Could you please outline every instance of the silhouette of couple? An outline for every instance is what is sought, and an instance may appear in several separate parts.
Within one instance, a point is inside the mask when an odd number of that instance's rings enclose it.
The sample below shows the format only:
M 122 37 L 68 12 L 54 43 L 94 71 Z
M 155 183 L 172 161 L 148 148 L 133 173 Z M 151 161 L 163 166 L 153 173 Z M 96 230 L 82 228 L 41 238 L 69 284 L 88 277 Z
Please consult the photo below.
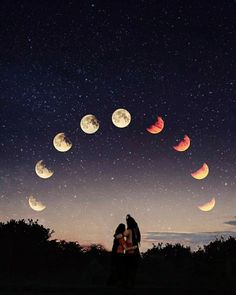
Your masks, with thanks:
M 118 286 L 123 287 L 130 288 L 134 287 L 135 283 L 138 264 L 140 257 L 139 245 L 141 240 L 141 236 L 138 225 L 134 218 L 128 214 L 126 217 L 127 228 L 125 228 L 125 224 L 120 223 L 116 229 L 114 234 L 114 238 L 112 250 L 111 265 L 111 273 L 108 282 L 108 286 Z

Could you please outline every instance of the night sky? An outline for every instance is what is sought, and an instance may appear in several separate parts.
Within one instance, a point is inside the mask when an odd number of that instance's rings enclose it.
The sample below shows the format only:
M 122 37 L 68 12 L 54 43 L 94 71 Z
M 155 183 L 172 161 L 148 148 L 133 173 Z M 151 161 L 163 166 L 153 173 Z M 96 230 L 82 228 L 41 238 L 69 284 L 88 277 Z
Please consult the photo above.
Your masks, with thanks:
M 130 1 L 1 1 L 0 8 L 0 221 L 5 222 L 11 219 L 38 219 L 40 224 L 55 230 L 53 238 L 77 241 L 82 244 L 101 243 L 111 250 L 114 230 L 120 222 L 125 223 L 125 214 L 130 213 L 139 224 L 142 235 L 142 249 L 146 249 L 158 242 L 179 242 L 193 247 L 206 243 L 221 235 L 236 235 L 236 198 L 235 191 L 236 171 L 236 129 L 235 125 L 236 105 L 236 18 L 236 1 Z M 132 116 L 131 124 L 124 128 L 118 128 L 111 122 L 112 113 L 119 108 L 125 108 Z M 95 134 L 85 134 L 80 127 L 80 121 L 85 114 L 94 114 L 101 125 Z M 72 142 L 72 148 L 66 152 L 58 152 L 53 145 L 53 137 L 63 131 Z M 49 179 L 41 179 L 35 172 L 35 164 L 41 159 L 55 172 Z M 204 162 L 209 166 L 209 175 L 201 180 L 194 179 L 190 174 L 201 167 Z M 159 134 L 151 134 L 146 129 L 156 122 L 158 115 L 164 120 L 164 128 Z M 191 140 L 191 146 L 183 153 L 172 149 L 187 134 Z M 31 195 L 47 207 L 41 212 L 34 211 L 28 204 Z M 213 199 L 217 202 L 214 208 L 206 213 L 197 207 Z

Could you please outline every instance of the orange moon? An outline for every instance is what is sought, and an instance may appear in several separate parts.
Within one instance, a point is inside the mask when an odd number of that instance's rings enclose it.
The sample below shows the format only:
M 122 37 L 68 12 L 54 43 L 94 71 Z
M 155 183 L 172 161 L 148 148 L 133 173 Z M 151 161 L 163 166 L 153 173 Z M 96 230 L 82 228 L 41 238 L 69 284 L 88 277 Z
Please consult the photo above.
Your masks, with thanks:
M 216 203 L 215 198 L 212 198 L 210 201 L 200 206 L 197 207 L 202 211 L 206 211 L 204 212 L 212 210 L 214 208 L 215 204 Z
M 157 119 L 157 121 L 152 125 L 148 128 L 146 128 L 147 131 L 152 134 L 157 134 L 161 132 L 163 130 L 164 126 L 164 122 L 162 118 L 158 116 Z
M 187 150 L 190 146 L 190 138 L 186 135 L 185 135 L 183 140 L 182 140 L 175 146 L 172 147 L 177 151 L 182 152 Z
M 196 171 L 192 173 L 191 174 L 192 177 L 199 180 L 204 179 L 206 176 L 207 178 L 207 176 L 209 172 L 209 168 L 207 164 L 205 163 L 204 163 L 201 168 Z

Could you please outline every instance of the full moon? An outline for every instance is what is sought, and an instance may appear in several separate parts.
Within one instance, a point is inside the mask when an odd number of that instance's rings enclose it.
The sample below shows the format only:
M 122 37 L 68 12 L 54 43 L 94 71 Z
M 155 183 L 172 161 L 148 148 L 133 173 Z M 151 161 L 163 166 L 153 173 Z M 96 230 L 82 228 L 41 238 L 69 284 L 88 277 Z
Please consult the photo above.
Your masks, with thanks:
M 29 204 L 32 209 L 39 212 L 40 211 L 44 210 L 46 207 L 42 202 L 35 200 L 37 199 L 32 196 L 30 196 L 29 199 Z
M 80 122 L 80 126 L 83 131 L 88 134 L 92 134 L 96 132 L 99 128 L 99 123 L 97 119 L 94 115 L 90 114 L 88 114 L 83 117 Z
M 53 174 L 54 172 L 47 168 L 46 165 L 43 160 L 41 160 L 37 162 L 35 167 L 35 171 L 38 176 L 45 179 L 50 178 Z
M 53 142 L 53 144 L 55 148 L 56 149 L 61 152 L 66 152 L 70 150 L 72 146 L 72 142 L 70 140 L 65 134 L 66 133 L 59 133 L 54 137 Z
M 119 128 L 123 128 L 128 126 L 130 124 L 131 120 L 131 116 L 129 112 L 125 109 L 118 109 L 114 111 L 112 115 L 112 121 L 115 126 Z

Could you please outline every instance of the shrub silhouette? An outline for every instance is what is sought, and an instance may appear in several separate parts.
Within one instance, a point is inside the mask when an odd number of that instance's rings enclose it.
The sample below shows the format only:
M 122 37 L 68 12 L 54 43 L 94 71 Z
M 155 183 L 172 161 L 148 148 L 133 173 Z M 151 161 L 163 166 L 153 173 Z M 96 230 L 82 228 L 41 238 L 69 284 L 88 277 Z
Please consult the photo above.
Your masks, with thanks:
M 51 236 L 53 232 L 49 229 L 45 228 L 41 225 L 39 225 L 37 219 L 35 222 L 31 219 L 26 220 L 22 219 L 17 221 L 11 220 L 6 223 L 0 223 L 0 244 L 2 271 L 7 271 L 12 273 L 18 271 L 24 272 L 28 267 L 34 266 L 35 257 L 39 262 L 47 242 Z
M 59 240 L 51 239 L 54 231 L 39 224 L 31 219 L 26 220 L 22 219 L 20 220 L 11 220 L 5 223 L 0 222 L 0 280 L 2 284 L 8 282 L 18 284 L 33 282 L 40 284 L 40 282 L 59 284 L 93 285 L 104 285 L 109 274 L 111 253 L 99 244 L 93 244 L 86 246 L 82 246 L 77 242 L 68 242 L 64 240 Z M 221 288 L 225 289 L 235 290 L 234 281 L 236 274 L 236 239 L 232 236 L 227 239 L 221 237 L 197 250 L 192 252 L 190 248 L 182 245 L 179 243 L 173 245 L 168 243 L 167 244 L 159 243 L 146 251 L 142 255 L 138 270 L 137 283 L 139 285 L 189 287 L 197 281 L 199 286 Z

